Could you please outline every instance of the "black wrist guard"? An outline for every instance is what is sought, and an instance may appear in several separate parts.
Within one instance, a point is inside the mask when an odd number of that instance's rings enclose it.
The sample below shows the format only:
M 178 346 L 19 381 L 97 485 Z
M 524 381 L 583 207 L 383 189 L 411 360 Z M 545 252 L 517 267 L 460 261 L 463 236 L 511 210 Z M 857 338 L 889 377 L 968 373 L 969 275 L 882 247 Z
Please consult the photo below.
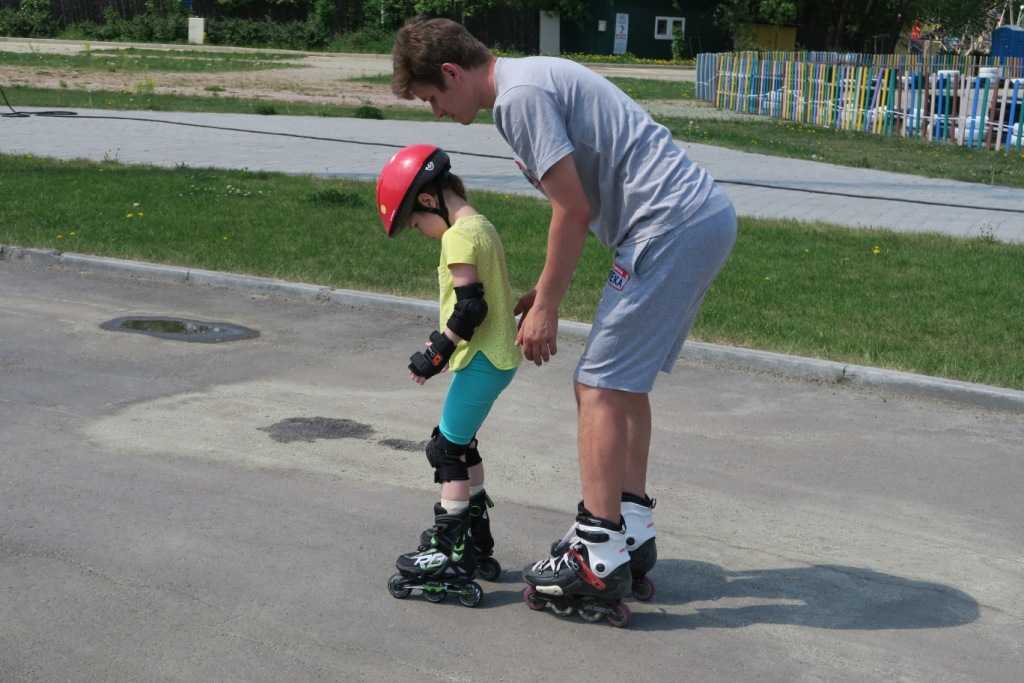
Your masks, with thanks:
M 456 349 L 455 343 L 442 333 L 435 330 L 430 334 L 430 344 L 425 351 L 414 353 L 410 358 L 409 370 L 414 374 L 425 379 L 429 378 L 441 372 L 447 364 L 450 358 Z
M 452 314 L 446 323 L 446 327 L 462 339 L 470 341 L 476 328 L 485 320 L 488 308 L 484 298 L 484 288 L 482 283 L 478 282 L 455 288 L 457 301 Z

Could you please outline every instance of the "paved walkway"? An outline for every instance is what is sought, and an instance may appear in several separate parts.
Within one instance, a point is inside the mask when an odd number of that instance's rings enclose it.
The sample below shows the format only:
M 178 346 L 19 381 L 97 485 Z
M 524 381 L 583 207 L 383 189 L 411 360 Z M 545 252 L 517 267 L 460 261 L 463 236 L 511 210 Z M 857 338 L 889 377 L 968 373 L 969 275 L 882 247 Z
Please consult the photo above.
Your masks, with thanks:
M 362 120 L 358 119 L 157 112 L 118 112 L 82 109 L 80 115 L 134 117 L 353 141 L 346 143 L 130 121 L 80 118 L 10 118 L 0 120 L 0 151 L 62 158 L 113 159 L 126 163 L 143 163 L 167 166 L 186 165 L 316 174 L 372 179 L 397 145 L 429 141 L 452 151 L 456 170 L 474 187 L 512 193 L 536 194 L 511 163 L 508 148 L 491 125 L 462 126 L 450 123 Z M 740 152 L 705 145 L 680 143 L 720 180 L 764 184 L 855 195 L 843 197 L 729 184 L 725 185 L 743 215 L 831 222 L 849 226 L 871 226 L 911 232 L 932 231 L 962 236 L 990 234 L 1004 241 L 1024 242 L 1024 216 L 1019 214 L 869 199 L 878 196 L 982 207 L 1000 207 L 1024 211 L 1023 190 L 904 175 Z M 492 155 L 500 158 L 469 156 L 459 152 Z
M 522 602 L 519 569 L 540 557 L 572 519 L 579 493 L 571 377 L 582 341 L 567 339 L 549 366 L 524 365 L 480 433 L 499 560 L 507 570 L 501 583 L 484 582 L 485 600 L 477 609 L 388 596 L 385 585 L 397 554 L 411 548 L 428 519 L 437 493 L 419 444 L 434 426 L 446 379 L 418 387 L 407 379 L 405 360 L 421 343 L 429 319 L 389 308 L 343 306 L 210 287 L 88 274 L 0 261 L 0 681 L 206 680 L 285 681 L 538 681 L 595 682 L 875 681 L 999 683 L 1020 680 L 1024 614 L 1024 508 L 1020 503 L 1024 422 L 1001 413 L 692 364 L 660 378 L 655 392 L 650 491 L 657 497 L 657 594 L 650 604 L 630 600 L 634 626 L 626 631 L 530 611 Z M 101 330 L 100 323 L 123 315 L 171 315 L 239 323 L 260 330 L 259 339 L 220 345 L 187 344 Z M 566 666 L 567 652 L 586 666 Z

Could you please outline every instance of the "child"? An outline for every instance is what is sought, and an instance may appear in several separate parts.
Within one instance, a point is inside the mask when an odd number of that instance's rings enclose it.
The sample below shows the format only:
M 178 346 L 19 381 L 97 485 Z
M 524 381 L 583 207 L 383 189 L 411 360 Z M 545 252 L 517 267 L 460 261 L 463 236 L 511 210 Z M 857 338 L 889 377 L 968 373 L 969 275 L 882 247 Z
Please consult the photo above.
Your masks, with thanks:
M 485 579 L 496 579 L 502 569 L 492 557 L 494 542 L 490 532 L 487 508 L 493 505 L 484 490 L 484 472 L 475 436 L 497 397 L 510 383 L 522 358 L 515 343 L 516 327 L 503 246 L 493 225 L 467 203 L 463 182 L 450 172 L 450 160 L 444 151 L 432 145 L 412 145 L 396 153 L 381 171 L 376 187 L 379 214 L 389 238 L 406 226 L 442 243 L 438 276 L 440 288 L 440 330 L 431 331 L 425 350 L 414 353 L 409 362 L 410 378 L 419 384 L 448 368 L 453 374 L 440 419 L 426 448 L 427 459 L 434 468 L 434 481 L 441 484 L 441 501 L 434 505 L 434 526 L 421 535 L 420 549 L 401 555 L 395 563 L 400 573 L 392 577 L 388 587 L 395 597 L 406 598 L 413 588 L 420 588 L 429 599 L 442 600 L 448 590 L 458 593 L 463 604 L 474 606 L 482 595 L 472 578 L 476 571 Z

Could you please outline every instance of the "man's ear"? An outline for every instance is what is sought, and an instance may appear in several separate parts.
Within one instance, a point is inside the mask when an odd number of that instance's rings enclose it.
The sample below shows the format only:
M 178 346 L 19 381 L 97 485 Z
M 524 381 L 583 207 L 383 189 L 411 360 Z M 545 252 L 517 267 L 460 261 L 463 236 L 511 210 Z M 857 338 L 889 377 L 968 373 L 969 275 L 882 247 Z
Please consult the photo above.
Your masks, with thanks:
M 446 62 L 441 65 L 442 74 L 445 79 L 457 82 L 460 81 L 463 75 L 464 71 L 460 65 L 454 63 Z

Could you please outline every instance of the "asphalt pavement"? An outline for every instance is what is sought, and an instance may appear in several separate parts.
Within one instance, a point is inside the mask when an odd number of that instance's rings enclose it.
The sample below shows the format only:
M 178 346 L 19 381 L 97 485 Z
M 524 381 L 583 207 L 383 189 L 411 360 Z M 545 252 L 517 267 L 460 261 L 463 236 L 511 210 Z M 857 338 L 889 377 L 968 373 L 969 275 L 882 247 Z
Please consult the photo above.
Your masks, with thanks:
M 531 611 L 521 602 L 519 568 L 542 555 L 568 524 L 578 496 L 571 374 L 581 343 L 568 339 L 550 366 L 524 366 L 480 433 L 503 581 L 483 584 L 486 601 L 477 609 L 392 598 L 385 589 L 395 556 L 414 545 L 436 495 L 419 445 L 437 419 L 445 378 L 418 387 L 409 382 L 403 365 L 434 319 L 369 304 L 355 306 L 50 268 L 18 260 L 0 262 L 0 600 L 0 680 L 385 680 L 1018 681 L 1022 670 L 1024 619 L 1023 425 L 1017 416 L 843 385 L 796 381 L 688 361 L 656 387 L 650 493 L 657 498 L 659 562 L 652 575 L 659 591 L 651 604 L 633 603 L 634 622 L 627 631 Z M 189 344 L 100 329 L 100 323 L 124 315 L 165 315 L 241 324 L 261 332 L 257 339 L 217 345 Z
M 539 196 L 513 164 L 509 149 L 491 124 L 463 125 L 445 122 L 386 121 L 365 119 L 77 109 L 79 116 L 0 119 L 0 152 L 72 159 L 112 160 L 133 164 L 250 169 L 374 180 L 382 165 L 400 146 L 427 141 L 452 152 L 453 167 L 472 188 Z M 904 232 L 936 232 L 965 237 L 987 236 L 1009 242 L 1024 242 L 1024 190 L 907 175 L 741 152 L 712 146 L 680 142 L 693 159 L 721 180 L 741 215 L 828 222 L 851 227 L 877 227 Z

